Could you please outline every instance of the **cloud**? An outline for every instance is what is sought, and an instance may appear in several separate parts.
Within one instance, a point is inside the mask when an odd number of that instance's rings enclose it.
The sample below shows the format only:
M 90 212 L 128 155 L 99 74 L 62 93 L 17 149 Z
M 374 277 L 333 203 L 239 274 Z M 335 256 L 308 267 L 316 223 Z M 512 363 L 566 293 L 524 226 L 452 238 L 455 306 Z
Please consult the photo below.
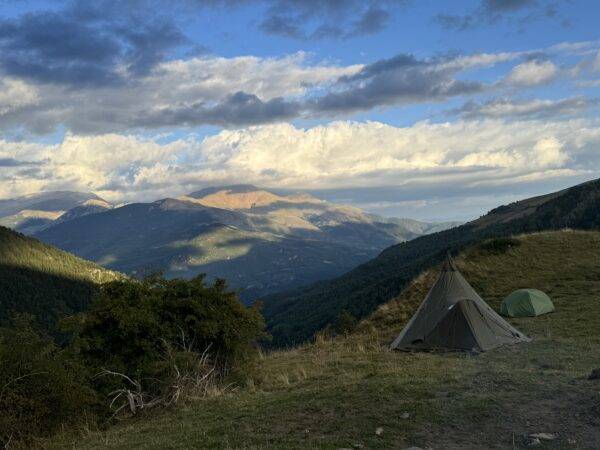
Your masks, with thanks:
M 37 90 L 35 87 L 17 79 L 6 78 L 4 79 L 0 79 L 0 116 L 18 110 L 27 106 L 36 105 L 39 101 L 39 95 Z
M 481 0 L 478 6 L 470 12 L 466 14 L 451 14 L 443 13 L 437 14 L 433 19 L 444 28 L 456 31 L 461 31 L 487 25 L 493 25 L 503 20 L 516 23 L 521 27 L 536 20 L 549 19 L 559 19 L 555 2 L 543 0 Z M 568 25 L 568 19 L 563 18 L 562 22 L 564 26 Z
M 520 87 L 526 87 L 539 85 L 547 83 L 553 80 L 558 75 L 559 71 L 558 67 L 551 61 L 530 60 L 522 63 L 514 67 L 506 77 L 504 81 L 506 84 Z
M 51 83 L 72 86 L 101 86 L 125 83 L 129 77 L 147 74 L 155 65 L 164 60 L 167 51 L 185 43 L 187 39 L 174 23 L 163 19 L 140 19 L 139 15 L 116 16 L 120 8 L 101 2 L 107 10 L 84 10 L 77 3 L 71 8 L 67 7 L 58 11 L 42 11 L 30 12 L 14 18 L 0 19 L 0 68 L 7 75 L 43 83 Z
M 594 79 L 590 80 L 584 80 L 578 81 L 576 82 L 576 86 L 582 88 L 590 88 L 599 87 L 600 85 L 600 79 Z
M 407 2 L 403 0 L 370 0 L 366 1 L 354 0 L 341 1 L 337 0 L 276 0 L 268 2 L 256 2 L 268 4 L 265 15 L 259 24 L 259 28 L 266 33 L 288 38 L 306 40 L 327 39 L 347 39 L 352 37 L 373 34 L 382 31 L 388 24 L 391 18 L 393 9 L 403 5 Z
M 149 128 L 173 125 L 178 126 L 190 126 L 202 124 L 210 124 L 222 126 L 239 126 L 266 123 L 296 118 L 300 113 L 300 102 L 287 101 L 280 96 L 266 101 L 262 100 L 255 95 L 240 91 L 227 97 L 222 101 L 214 105 L 206 106 L 202 103 L 188 105 L 174 109 L 169 107 L 152 111 L 147 114 L 142 113 L 136 125 Z
M 411 179 L 423 180 L 456 176 L 468 178 L 483 179 L 508 173 L 533 172 L 563 165 L 566 159 L 562 145 L 547 146 L 548 139 L 555 143 L 574 141 L 569 135 L 571 128 L 583 125 L 575 122 L 567 124 L 554 123 L 536 131 L 536 122 L 513 124 L 497 121 L 434 124 L 423 122 L 402 129 L 374 122 L 361 123 L 338 122 L 305 130 L 282 124 L 235 131 L 224 131 L 205 140 L 201 146 L 206 160 L 217 163 L 210 173 L 215 174 L 215 169 L 231 174 L 245 174 L 244 178 L 262 184 L 304 188 L 308 186 L 331 188 L 351 185 L 367 187 L 401 184 Z M 600 137 L 600 130 L 595 129 L 594 142 Z
M 22 161 L 12 158 L 0 158 L 0 167 L 18 167 L 29 166 L 36 163 L 32 163 L 28 161 Z
M 101 133 L 128 130 L 134 128 L 148 128 L 205 124 L 231 126 L 288 119 L 295 115 L 295 99 L 325 88 L 343 76 L 355 74 L 362 65 L 339 66 L 325 63 L 309 64 L 307 54 L 298 53 L 280 58 L 261 58 L 250 56 L 228 58 L 205 56 L 159 63 L 153 71 L 133 84 L 87 88 L 81 87 L 75 91 L 66 87 L 54 85 L 34 85 L 22 82 L 10 91 L 0 92 L 0 129 L 24 127 L 33 132 L 42 134 L 50 132 L 60 125 L 76 133 Z M 36 93 L 28 96 L 22 95 L 24 89 Z
M 140 129 L 156 129 L 166 127 L 185 127 L 209 124 L 225 127 L 233 127 L 287 121 L 297 118 L 336 117 L 379 107 L 443 101 L 449 98 L 469 95 L 482 92 L 494 86 L 459 76 L 462 72 L 489 67 L 521 57 L 521 53 L 505 53 L 461 55 L 419 59 L 412 55 L 401 54 L 366 65 L 341 66 L 325 62 L 311 64 L 309 55 L 302 53 L 276 58 L 263 58 L 248 56 L 229 58 L 204 56 L 158 63 L 151 72 L 130 84 L 72 89 L 58 85 L 36 84 L 29 82 L 24 85 L 37 92 L 28 103 L 15 107 L 19 94 L 10 95 L 4 102 L 11 105 L 0 118 L 0 129 L 21 128 L 40 134 L 49 133 L 61 124 L 76 134 L 118 132 Z
M 455 54 L 429 57 L 401 54 L 364 64 L 344 65 L 330 61 L 314 61 L 313 56 L 301 52 L 280 57 L 241 56 L 228 58 L 205 54 L 169 59 L 168 55 L 187 40 L 168 14 L 158 21 L 151 6 L 153 0 L 134 0 L 109 9 L 110 3 L 69 3 L 67 7 L 51 12 L 39 12 L 3 19 L 0 29 L 0 130 L 7 132 L 50 134 L 61 126 L 75 134 L 103 134 L 207 125 L 238 127 L 304 119 L 341 118 L 371 109 L 445 101 L 454 97 L 463 98 L 494 90 L 516 90 L 551 82 L 561 74 L 568 74 L 540 51 L 485 53 L 466 55 Z M 300 15 L 307 20 L 346 18 L 359 33 L 378 28 L 388 9 L 403 2 L 384 1 L 360 2 L 359 14 L 350 17 L 347 3 L 338 0 L 320 1 L 277 0 L 262 7 L 264 13 Z M 485 78 L 490 74 L 468 73 L 519 59 L 527 59 L 514 67 L 499 83 Z M 564 44 L 548 53 L 554 57 L 577 48 L 588 60 L 580 65 L 594 69 L 596 62 L 588 57 L 593 47 L 592 43 Z M 255 0 L 210 0 L 201 7 L 239 6 Z M 511 4 L 489 4 L 487 9 L 517 8 Z
M 502 53 L 494 55 L 485 54 L 424 59 L 418 59 L 412 55 L 400 54 L 392 58 L 380 60 L 365 66 L 353 75 L 341 77 L 329 93 L 311 100 L 310 107 L 316 114 L 331 113 L 337 114 L 370 109 L 382 106 L 439 101 L 453 97 L 473 94 L 485 91 L 486 85 L 479 81 L 457 79 L 457 73 L 477 67 L 486 67 L 514 58 L 516 54 Z
M 504 118 L 517 120 L 528 119 L 538 119 L 571 116 L 581 114 L 585 112 L 590 108 L 598 105 L 598 99 L 591 99 L 584 97 L 572 97 L 556 100 L 545 100 L 541 99 L 523 100 L 516 100 L 505 98 L 491 99 L 487 101 L 479 103 L 474 101 L 467 102 L 459 108 L 449 111 L 450 114 L 458 115 L 464 118 L 470 119 L 493 118 Z
M 534 0 L 483 0 L 482 4 L 482 8 L 490 12 L 501 12 L 514 11 L 522 9 L 526 7 L 534 6 L 537 2 Z
M 376 122 L 336 122 L 304 129 L 285 124 L 257 126 L 236 130 L 225 130 L 201 140 L 191 137 L 162 144 L 163 140 L 113 134 L 94 136 L 67 135 L 61 143 L 54 145 L 0 142 L 0 160 L 30 161 L 38 171 L 26 173 L 9 164 L 0 171 L 0 197 L 20 195 L 44 189 L 68 189 L 92 191 L 113 201 L 149 200 L 182 194 L 201 186 L 244 182 L 281 189 L 368 191 L 374 189 L 398 190 L 404 185 L 425 192 L 444 186 L 459 186 L 463 189 L 495 189 L 507 181 L 513 186 L 534 179 L 541 180 L 600 171 L 600 159 L 595 154 L 600 141 L 599 121 L 587 119 L 554 122 L 549 120 L 510 122 L 495 119 L 441 123 L 420 122 L 410 127 L 396 127 Z

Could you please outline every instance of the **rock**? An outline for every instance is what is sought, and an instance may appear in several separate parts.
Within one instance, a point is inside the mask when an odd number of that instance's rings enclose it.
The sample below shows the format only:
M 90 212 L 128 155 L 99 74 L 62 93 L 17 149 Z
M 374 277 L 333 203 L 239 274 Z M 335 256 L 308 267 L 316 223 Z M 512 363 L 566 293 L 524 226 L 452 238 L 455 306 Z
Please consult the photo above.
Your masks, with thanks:
M 533 433 L 535 434 L 530 434 L 529 437 L 533 439 L 546 440 L 555 440 L 558 436 L 554 434 L 548 433 Z
M 539 438 L 531 438 L 527 440 L 526 445 L 526 446 L 531 447 L 537 446 L 541 445 L 541 442 Z
M 596 368 L 598 369 L 593 369 L 588 377 L 588 380 L 599 380 L 600 378 L 600 368 Z
M 407 412 L 403 412 L 400 416 L 400 418 L 405 420 L 410 418 L 410 414 Z
M 568 438 L 567 440 L 568 444 L 573 445 L 574 445 L 578 442 L 576 440 L 572 438 Z
M 383 427 L 379 427 L 375 430 L 375 434 L 378 436 L 382 435 L 384 430 Z

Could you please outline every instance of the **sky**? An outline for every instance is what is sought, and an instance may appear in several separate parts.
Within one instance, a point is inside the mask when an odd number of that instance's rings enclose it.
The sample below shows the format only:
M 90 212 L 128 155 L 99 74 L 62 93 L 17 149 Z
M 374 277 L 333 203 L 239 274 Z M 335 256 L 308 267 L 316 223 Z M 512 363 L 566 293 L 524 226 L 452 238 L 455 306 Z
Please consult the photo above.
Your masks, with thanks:
M 600 3 L 594 0 L 462 0 L 192 0 L 68 1 L 0 0 L 0 199 L 50 190 L 91 191 L 116 204 L 178 196 L 206 186 L 247 183 L 284 192 L 306 191 L 335 202 L 351 204 L 377 214 L 431 220 L 469 220 L 499 205 L 560 189 L 600 176 Z

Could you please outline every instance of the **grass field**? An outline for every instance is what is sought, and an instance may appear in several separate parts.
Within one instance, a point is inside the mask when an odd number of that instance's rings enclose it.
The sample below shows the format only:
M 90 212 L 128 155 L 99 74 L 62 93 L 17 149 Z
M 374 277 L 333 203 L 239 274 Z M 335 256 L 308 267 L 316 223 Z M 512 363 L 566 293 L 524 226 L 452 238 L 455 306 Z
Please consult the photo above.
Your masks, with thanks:
M 538 448 L 600 449 L 600 381 L 586 380 L 591 370 L 600 366 L 600 233 L 564 231 L 518 237 L 517 243 L 504 251 L 481 247 L 471 248 L 456 261 L 466 278 L 490 305 L 497 309 L 502 298 L 516 288 L 535 287 L 548 293 L 555 302 L 556 313 L 532 319 L 513 320 L 513 324 L 534 339 L 531 343 L 502 348 L 476 356 L 461 354 L 404 353 L 387 351 L 386 345 L 413 313 L 435 278 L 435 273 L 422 274 L 402 296 L 379 309 L 350 336 L 318 340 L 313 345 L 265 354 L 246 384 L 216 397 L 191 402 L 173 409 L 132 419 L 102 431 L 67 433 L 39 444 L 44 448 L 120 449 L 255 448 L 403 448 L 411 446 L 438 449 L 522 448 L 524 434 L 544 432 L 558 435 L 554 441 L 543 441 Z

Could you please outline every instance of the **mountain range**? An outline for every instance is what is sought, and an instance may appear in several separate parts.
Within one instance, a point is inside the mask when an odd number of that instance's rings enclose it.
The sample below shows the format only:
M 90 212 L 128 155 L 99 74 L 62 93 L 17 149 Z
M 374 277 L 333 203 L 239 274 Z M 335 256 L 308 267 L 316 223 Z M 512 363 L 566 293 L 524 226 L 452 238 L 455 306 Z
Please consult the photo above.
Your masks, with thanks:
M 478 219 L 460 226 L 391 246 L 373 259 L 336 278 L 265 297 L 263 309 L 275 346 L 301 342 L 310 338 L 318 331 L 335 322 L 343 310 L 358 318 L 365 317 L 380 305 L 399 295 L 409 282 L 422 272 L 440 261 L 448 251 L 457 252 L 469 245 L 487 239 L 500 239 L 498 245 L 504 245 L 502 238 L 523 233 L 569 228 L 584 229 L 600 229 L 600 180 L 594 180 L 568 189 L 498 207 Z
M 177 198 L 168 198 L 146 203 L 135 203 L 114 207 L 93 194 L 57 193 L 32 196 L 4 202 L 7 206 L 0 210 L 0 223 L 32 235 L 45 242 L 111 269 L 138 276 L 161 270 L 168 277 L 190 277 L 204 272 L 210 278 L 225 278 L 248 302 L 265 295 L 337 276 L 370 259 L 390 245 L 453 226 L 458 223 L 428 223 L 409 219 L 385 218 L 367 213 L 357 208 L 328 202 L 307 194 L 279 194 L 249 185 L 236 185 L 206 188 Z
M 162 268 L 171 276 L 191 276 L 201 272 L 226 279 L 248 299 L 262 298 L 264 314 L 275 346 L 305 341 L 338 319 L 344 310 L 357 318 L 365 317 L 382 304 L 398 296 L 411 280 L 440 261 L 447 251 L 457 252 L 475 243 L 488 240 L 491 250 L 511 244 L 511 235 L 568 228 L 600 229 L 600 180 L 594 180 L 565 190 L 500 206 L 474 221 L 445 230 L 417 237 L 413 223 L 387 219 L 367 214 L 354 208 L 332 204 L 306 195 L 280 195 L 248 186 L 232 186 L 198 191 L 177 199 L 165 199 L 149 203 L 137 203 L 86 214 L 90 199 L 81 200 L 65 220 L 58 219 L 35 235 L 43 240 L 110 267 L 133 273 Z M 121 275 L 4 228 L 0 228 L 0 264 L 3 268 L 0 289 L 8 299 L 2 301 L 4 310 L 31 312 L 51 321 L 63 312 L 82 310 L 90 299 L 92 284 Z M 417 224 L 421 230 L 431 230 L 440 225 Z M 393 244 L 379 253 L 378 246 L 386 246 L 389 241 Z M 83 208 L 85 215 L 77 214 L 77 208 Z M 412 237 L 408 242 L 394 243 Z M 310 284 L 311 278 L 321 280 Z

